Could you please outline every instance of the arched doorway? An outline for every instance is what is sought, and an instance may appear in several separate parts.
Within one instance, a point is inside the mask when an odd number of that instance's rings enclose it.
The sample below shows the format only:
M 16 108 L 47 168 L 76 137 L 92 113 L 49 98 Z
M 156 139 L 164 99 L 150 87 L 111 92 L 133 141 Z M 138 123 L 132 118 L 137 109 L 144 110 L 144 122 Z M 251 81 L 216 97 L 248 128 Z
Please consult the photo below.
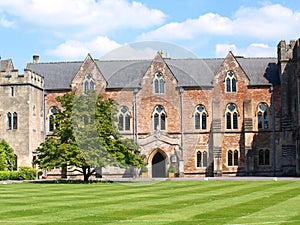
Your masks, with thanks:
M 166 177 L 166 165 L 165 158 L 159 151 L 157 152 L 156 152 L 152 159 L 152 177 L 155 178 L 162 177 Z

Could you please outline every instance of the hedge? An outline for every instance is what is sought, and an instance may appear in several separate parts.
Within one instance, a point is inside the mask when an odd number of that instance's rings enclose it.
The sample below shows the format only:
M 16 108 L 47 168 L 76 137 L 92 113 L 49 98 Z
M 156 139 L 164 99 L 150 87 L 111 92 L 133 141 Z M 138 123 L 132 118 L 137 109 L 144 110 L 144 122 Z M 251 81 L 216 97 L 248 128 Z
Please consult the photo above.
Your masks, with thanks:
M 36 179 L 36 173 L 37 173 L 35 169 L 28 167 L 20 167 L 18 171 L 0 171 L 0 180 L 32 180 Z

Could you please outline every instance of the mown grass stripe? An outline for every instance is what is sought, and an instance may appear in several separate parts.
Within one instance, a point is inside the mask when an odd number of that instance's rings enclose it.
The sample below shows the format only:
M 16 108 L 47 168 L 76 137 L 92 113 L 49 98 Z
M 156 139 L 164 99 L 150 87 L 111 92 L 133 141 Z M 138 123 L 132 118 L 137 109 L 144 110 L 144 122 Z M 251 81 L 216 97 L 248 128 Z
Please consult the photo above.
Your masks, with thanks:
M 244 207 L 243 210 L 247 210 L 247 201 L 250 213 L 259 217 L 259 212 L 268 209 L 263 207 L 255 211 L 251 203 L 259 202 L 265 195 L 269 195 L 269 207 L 273 207 L 272 202 L 283 204 L 273 199 L 279 193 L 289 192 L 290 195 L 281 194 L 281 201 L 287 201 L 289 205 L 295 204 L 294 208 L 300 211 L 298 206 L 294 202 L 299 200 L 300 182 L 281 182 L 214 181 L 166 181 L 144 186 L 135 186 L 119 184 L 94 184 L 90 185 L 76 184 L 17 184 L 0 186 L 0 195 L 6 198 L 0 198 L 0 224 L 113 224 L 117 222 L 123 224 L 218 224 L 224 220 L 229 223 L 239 222 L 238 218 L 247 218 L 247 215 L 235 210 L 225 218 L 221 218 L 218 210 L 228 209 L 236 207 Z M 291 213 L 292 219 L 297 220 L 297 215 Z M 5 191 L 9 191 L 9 197 L 4 195 Z M 277 207 L 278 214 L 282 213 L 281 209 Z M 204 219 L 201 214 L 210 216 Z M 287 222 L 290 218 L 284 218 Z M 39 197 L 34 196 L 35 192 Z M 234 205 L 231 199 L 235 200 Z

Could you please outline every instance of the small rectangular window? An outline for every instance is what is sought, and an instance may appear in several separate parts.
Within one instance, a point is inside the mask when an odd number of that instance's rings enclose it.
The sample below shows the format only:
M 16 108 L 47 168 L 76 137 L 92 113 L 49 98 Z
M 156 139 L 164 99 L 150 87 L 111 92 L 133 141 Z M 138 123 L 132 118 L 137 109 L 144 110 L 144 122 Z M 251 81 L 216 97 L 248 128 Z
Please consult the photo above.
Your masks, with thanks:
M 11 95 L 13 98 L 15 94 L 14 91 L 14 87 L 11 87 Z

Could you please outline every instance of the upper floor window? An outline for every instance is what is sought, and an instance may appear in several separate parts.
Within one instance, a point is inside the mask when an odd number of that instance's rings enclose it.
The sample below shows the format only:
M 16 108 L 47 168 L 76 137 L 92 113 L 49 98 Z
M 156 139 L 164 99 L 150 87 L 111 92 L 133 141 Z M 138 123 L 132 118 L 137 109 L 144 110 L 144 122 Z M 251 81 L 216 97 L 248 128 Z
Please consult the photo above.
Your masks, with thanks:
M 154 78 L 154 93 L 163 93 L 165 92 L 164 88 L 165 90 L 165 81 L 164 81 L 162 73 L 161 74 L 160 72 L 156 74 Z
M 238 162 L 239 156 L 238 150 L 233 150 L 235 151 L 229 150 L 228 149 L 227 156 L 227 162 L 228 166 L 238 166 Z
M 95 84 L 92 78 L 92 76 L 93 75 L 89 74 L 87 76 L 86 74 L 84 81 L 83 80 L 84 89 L 84 93 L 87 94 L 89 90 L 95 90 Z
M 258 114 L 257 112 L 258 120 L 258 129 L 269 129 L 269 122 L 268 107 L 266 103 L 260 103 L 258 107 Z
M 48 124 L 48 128 L 49 132 L 53 132 L 56 128 L 55 119 L 55 114 L 59 113 L 58 112 L 58 109 L 55 107 L 51 107 L 49 111 Z
M 129 131 L 130 129 L 130 115 L 127 107 L 124 106 L 120 109 L 119 114 L 119 118 L 118 116 L 119 121 L 118 122 L 118 126 L 120 131 Z
M 227 74 L 226 79 L 225 77 L 226 88 L 226 92 L 236 92 L 237 89 L 236 84 L 236 78 L 233 72 L 234 71 L 229 71 Z
M 161 105 L 157 106 L 156 105 L 153 115 L 153 120 L 154 130 L 158 130 L 156 131 L 162 130 L 166 130 L 166 114 L 164 109 L 163 106 L 159 106 Z
M 19 128 L 18 127 L 18 116 L 16 112 L 12 113 L 8 112 L 6 115 L 6 118 L 7 130 L 11 130 Z
M 208 159 L 207 151 L 202 151 L 204 152 L 198 151 L 197 150 L 196 161 L 196 167 L 207 167 L 207 157 Z
M 232 103 L 231 103 L 227 105 L 225 114 L 226 116 L 226 129 L 238 129 L 238 113 L 236 105 Z
M 202 105 L 198 105 L 196 108 L 195 115 L 194 113 L 195 119 L 195 129 L 200 129 L 204 130 L 207 129 L 207 113 L 204 106 Z

